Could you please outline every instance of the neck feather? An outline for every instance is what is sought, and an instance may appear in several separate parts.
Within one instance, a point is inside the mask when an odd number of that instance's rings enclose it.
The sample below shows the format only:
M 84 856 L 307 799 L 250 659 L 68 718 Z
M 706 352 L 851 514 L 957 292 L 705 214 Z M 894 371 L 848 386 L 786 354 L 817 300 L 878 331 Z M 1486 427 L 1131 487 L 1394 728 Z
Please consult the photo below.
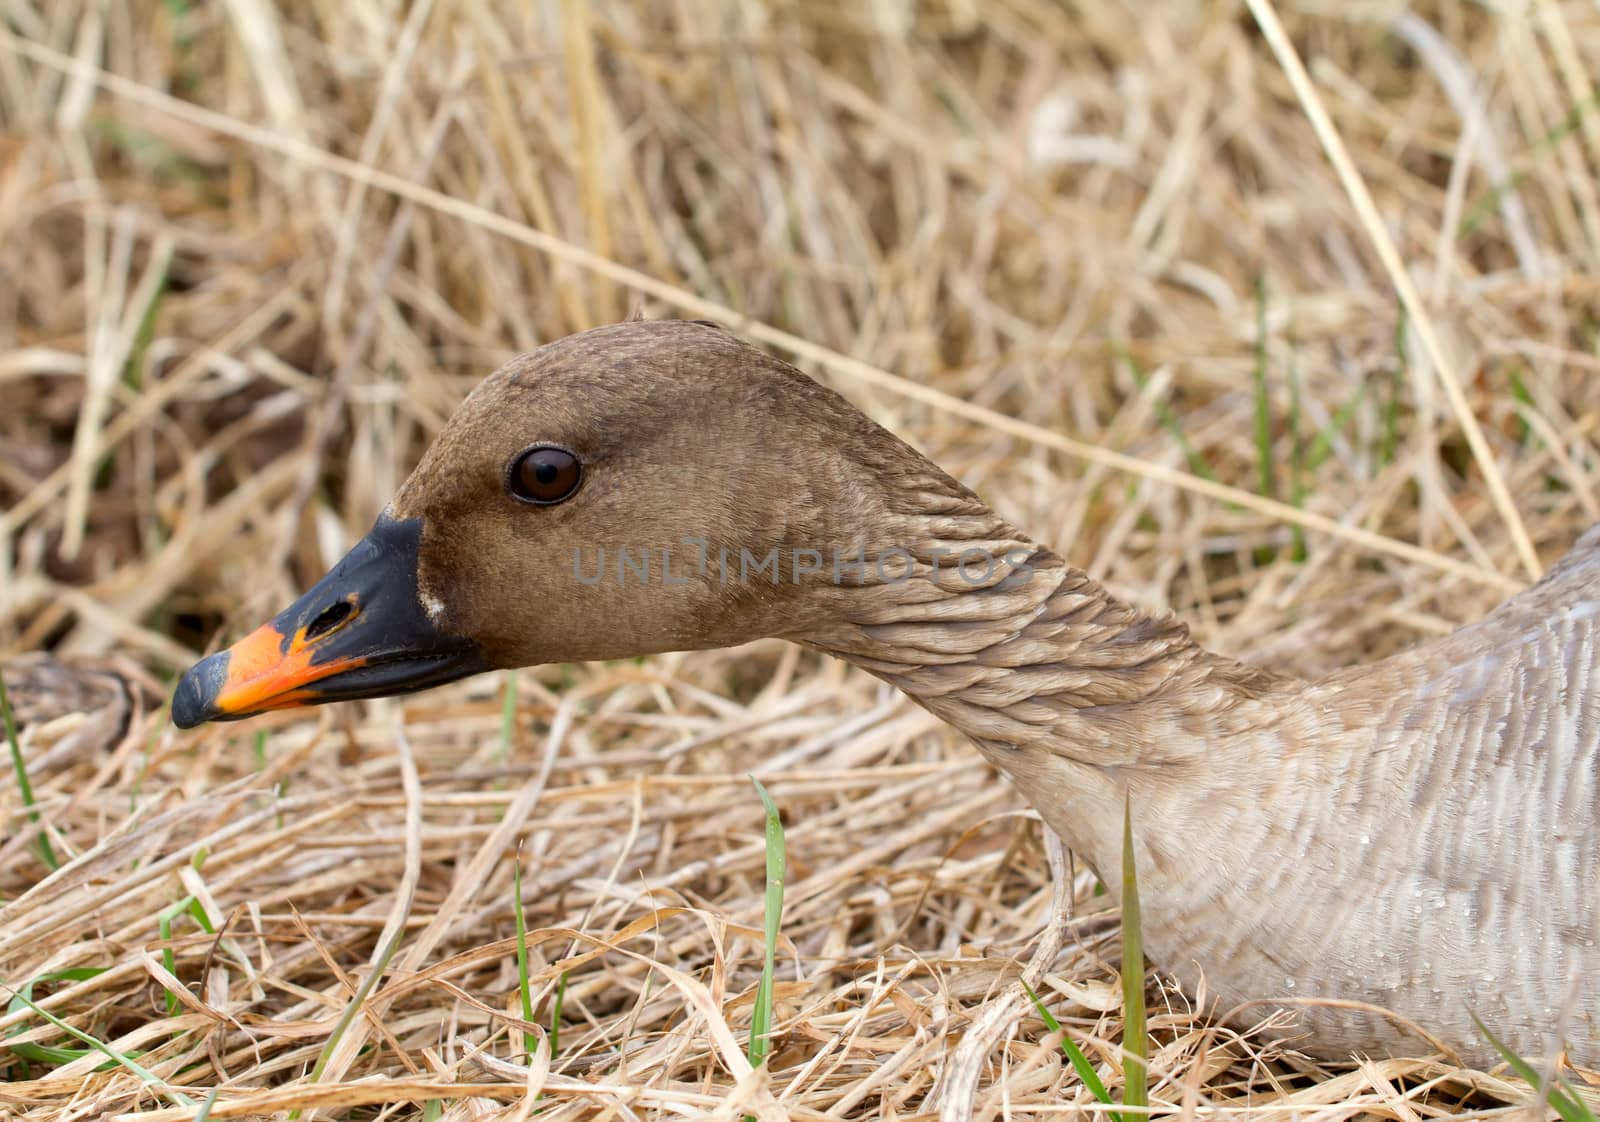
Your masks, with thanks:
M 921 544 L 868 559 L 860 584 L 830 588 L 825 611 L 801 641 L 847 660 L 898 687 L 936 715 L 970 735 L 999 766 L 1012 771 L 1018 749 L 1041 750 L 1094 768 L 1158 766 L 1192 758 L 1232 724 L 1248 724 L 1244 703 L 1272 689 L 1281 679 L 1205 650 L 1191 638 L 1187 626 L 1170 616 L 1155 617 L 1117 599 L 1090 577 L 1011 528 L 985 507 L 925 521 Z

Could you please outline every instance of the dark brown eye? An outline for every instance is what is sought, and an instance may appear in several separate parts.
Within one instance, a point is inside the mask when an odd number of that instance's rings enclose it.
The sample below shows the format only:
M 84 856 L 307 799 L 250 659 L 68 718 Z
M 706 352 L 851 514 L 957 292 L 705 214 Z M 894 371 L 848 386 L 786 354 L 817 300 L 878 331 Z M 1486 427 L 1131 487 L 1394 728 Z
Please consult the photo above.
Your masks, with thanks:
M 574 454 L 559 447 L 547 446 L 535 446 L 520 453 L 511 463 L 508 478 L 508 485 L 513 495 L 523 501 L 539 505 L 548 505 L 564 501 L 575 492 L 582 478 L 582 464 Z

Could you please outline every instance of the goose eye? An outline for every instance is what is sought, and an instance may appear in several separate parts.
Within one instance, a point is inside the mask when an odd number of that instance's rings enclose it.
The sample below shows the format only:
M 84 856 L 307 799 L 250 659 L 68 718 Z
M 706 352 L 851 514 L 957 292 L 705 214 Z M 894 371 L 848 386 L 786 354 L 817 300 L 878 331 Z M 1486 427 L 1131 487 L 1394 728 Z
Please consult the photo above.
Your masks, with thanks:
M 561 502 L 570 497 L 576 490 L 582 478 L 582 464 L 575 455 L 559 447 L 536 446 L 522 452 L 512 461 L 508 475 L 508 485 L 513 495 L 520 500 L 537 505 L 547 505 Z

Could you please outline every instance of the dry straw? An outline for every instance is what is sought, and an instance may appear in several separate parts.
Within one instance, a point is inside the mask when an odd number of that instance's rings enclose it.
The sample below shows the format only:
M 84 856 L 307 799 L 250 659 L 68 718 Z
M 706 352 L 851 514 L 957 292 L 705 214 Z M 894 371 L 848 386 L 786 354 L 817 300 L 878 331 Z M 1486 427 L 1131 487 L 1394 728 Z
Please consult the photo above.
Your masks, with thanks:
M 98 1116 L 564 1118 L 1103 1115 L 1018 984 L 1024 976 L 1117 1099 L 1124 1084 L 1117 920 L 1013 792 L 939 723 L 865 677 L 782 644 L 519 674 L 508 725 L 495 678 L 427 695 L 176 734 L 159 708 L 170 672 L 284 603 L 361 533 L 467 388 L 510 353 L 634 311 L 718 318 L 803 364 L 969 481 L 1007 515 L 1140 604 L 1177 610 L 1210 645 L 1302 674 L 1377 658 L 1476 617 L 1549 563 L 1596 518 L 1600 223 L 1600 14 L 1592 6 L 1104 4 L 504 4 L 22 1 L 0 29 L 0 643 L 35 806 L 0 760 L 0 984 L 27 992 L 0 1016 L 0 1114 L 48 1120 Z M 1465 1072 L 1434 1056 L 1323 1066 L 1249 1027 L 1219 1028 L 1150 972 L 1150 1109 L 1163 1115 L 1413 1119 L 1522 1104 L 1530 1092 L 1510 1071 Z M 763 956 L 764 821 L 753 773 L 783 810 L 788 861 L 767 1064 L 751 1069 L 747 1039 Z M 531 1009 L 524 1018 L 512 886 L 519 852 Z M 546 1039 L 560 991 L 559 1052 L 527 1059 L 523 1041 Z M 130 1060 L 110 1066 L 45 1013 Z M 79 658 L 72 670 L 18 652 L 44 649 Z M 62 870 L 43 864 L 35 810 Z

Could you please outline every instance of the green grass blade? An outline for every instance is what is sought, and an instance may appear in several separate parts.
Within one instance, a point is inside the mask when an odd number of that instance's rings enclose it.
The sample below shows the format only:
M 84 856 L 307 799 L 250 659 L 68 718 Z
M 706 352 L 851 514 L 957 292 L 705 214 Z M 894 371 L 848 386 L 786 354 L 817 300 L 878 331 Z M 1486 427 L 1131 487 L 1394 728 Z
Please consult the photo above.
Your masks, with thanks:
M 171 257 L 170 251 L 159 263 L 160 271 L 148 302 L 143 312 L 131 347 L 121 373 L 121 381 L 137 393 L 142 387 L 142 372 L 149 347 L 155 336 L 155 331 L 160 309 L 169 289 Z
M 177 969 L 175 954 L 171 946 L 173 921 L 181 915 L 188 914 L 206 934 L 215 935 L 216 931 L 199 899 L 192 895 L 187 895 L 162 910 L 157 915 L 159 936 L 164 945 L 161 952 L 163 966 L 168 973 L 176 977 Z M 191 857 L 190 865 L 197 873 L 201 870 L 209 853 L 203 846 Z M 169 990 L 166 994 L 166 1008 L 169 1016 L 176 1016 L 179 1006 L 179 998 Z
M 1589 1106 L 1557 1078 L 1547 1082 L 1533 1066 L 1502 1042 L 1474 1013 L 1472 1018 L 1476 1026 L 1503 1058 L 1523 1080 L 1536 1089 L 1544 1086 L 1544 1099 L 1560 1116 L 1565 1122 L 1597 1122 L 1596 1114 Z
M 1512 398 L 1528 411 L 1533 411 L 1536 407 L 1530 392 L 1519 368 L 1513 368 L 1510 374 L 1510 390 Z M 1533 430 L 1527 420 L 1523 409 L 1516 410 L 1518 430 L 1518 443 L 1527 445 Z
M 1060 1046 L 1080 1080 L 1098 1101 L 1107 1105 L 1113 1105 L 1113 1098 L 1083 1052 L 1065 1033 L 1060 1024 L 1045 1006 L 1027 982 L 1023 980 L 1022 985 L 1049 1031 L 1061 1034 Z
M 1158 420 L 1169 433 L 1182 452 L 1192 473 L 1212 482 L 1220 481 L 1204 459 L 1192 445 L 1178 420 L 1164 401 L 1158 398 L 1152 404 Z M 1128 367 L 1142 392 L 1150 379 L 1138 362 L 1126 348 L 1113 345 L 1120 360 Z
M 1408 319 L 1404 304 L 1397 301 L 1396 325 L 1393 342 L 1396 366 L 1387 382 L 1389 393 L 1383 407 L 1383 421 L 1379 449 L 1378 466 L 1383 467 L 1393 462 L 1398 449 L 1399 409 L 1402 382 L 1406 379 L 1408 370 L 1407 353 Z
M 1498 182 L 1493 184 L 1465 209 L 1457 227 L 1457 238 L 1464 238 L 1475 230 L 1501 203 L 1505 195 L 1519 187 L 1533 172 L 1531 168 L 1515 170 Z M 1575 104 L 1562 121 L 1545 133 L 1529 150 L 1529 154 L 1541 158 L 1560 141 L 1577 130 L 1588 112 L 1600 106 L 1600 94 Z
M 402 923 L 379 945 L 371 963 L 371 968 L 356 987 L 326 1039 L 307 1079 L 310 1086 L 321 1083 L 328 1065 L 345 1034 L 365 1007 L 367 1000 L 380 984 L 390 963 L 404 939 L 405 929 Z M 288 1112 L 289 1122 L 296 1122 L 303 1112 L 297 1107 Z
M 6 1008 L 7 1015 L 15 1015 L 27 1007 L 35 986 L 39 984 L 60 981 L 87 981 L 105 972 L 103 967 L 78 967 L 42 974 L 11 990 L 12 996 Z M 10 1051 L 25 1060 L 52 1066 L 67 1064 L 90 1054 L 88 1050 L 20 1042 L 6 1045 Z M 27 1032 L 26 1024 L 17 1024 L 7 1034 L 8 1038 Z M 98 1070 L 104 1070 L 114 1065 L 110 1060 Z
M 752 776 L 752 781 L 765 808 L 766 884 L 764 915 L 765 920 L 763 969 L 756 995 L 748 1053 L 752 1066 L 759 1067 L 769 1054 L 776 946 L 782 911 L 786 865 L 784 830 L 778 809 L 763 785 Z
M 55 870 L 60 867 L 60 863 L 51 845 L 35 804 L 35 799 L 26 771 L 20 747 L 19 738 L 5 685 L 3 673 L 0 673 L 0 720 L 3 724 L 13 763 L 13 771 L 23 804 L 27 809 L 30 821 L 40 825 L 38 845 L 41 858 L 50 869 Z
M 498 763 L 503 767 L 509 761 L 514 738 L 518 698 L 517 689 L 517 671 L 511 670 L 505 673 L 505 683 L 502 707 L 498 755 Z
M 164 945 L 161 952 L 162 964 L 167 973 L 176 976 L 177 967 L 175 953 L 171 947 L 173 908 L 166 908 L 158 916 L 158 936 Z M 166 1013 L 169 1017 L 177 1015 L 179 1007 L 179 998 L 168 989 L 165 996 Z M 186 897 L 184 903 L 190 898 Z
M 1313 474 L 1332 453 L 1334 436 L 1346 428 L 1365 397 L 1370 383 L 1362 382 L 1351 397 L 1333 414 L 1327 426 L 1319 430 L 1311 442 L 1304 459 L 1304 469 L 1307 474 Z
M 1298 509 L 1304 510 L 1308 489 L 1305 467 L 1306 459 L 1306 448 L 1301 436 L 1301 390 L 1295 352 L 1291 349 L 1287 370 L 1290 391 L 1289 424 L 1291 445 L 1290 468 L 1290 502 Z M 1297 524 L 1291 527 L 1293 544 L 1292 557 L 1295 562 L 1305 562 L 1308 552 L 1303 528 Z
M 534 1016 L 528 962 L 527 928 L 522 890 L 521 859 L 520 845 L 513 868 L 514 911 L 516 935 L 516 961 L 523 1022 L 532 1023 Z M 524 1030 L 524 1053 L 531 1059 L 538 1045 L 536 1036 L 530 1031 Z
M 119 1065 L 130 1071 L 178 1105 L 189 1107 L 195 1106 L 192 1100 L 170 1087 L 161 1079 L 129 1056 L 121 1053 L 42 1008 L 20 991 L 13 990 L 12 1002 L 18 1002 L 62 1031 L 84 1042 L 91 1050 L 100 1052 Z
M 1267 299 L 1265 277 L 1258 274 L 1255 285 L 1257 320 L 1254 369 L 1254 440 L 1257 451 L 1259 490 L 1264 497 L 1277 497 L 1277 488 L 1272 453 L 1271 412 L 1267 381 Z
M 1122 978 L 1124 1005 L 1124 1032 L 1123 1037 L 1125 1085 L 1124 1105 L 1143 1108 L 1148 1106 L 1148 1065 L 1149 1047 L 1144 989 L 1144 958 L 1142 950 L 1141 918 L 1131 820 L 1131 801 L 1125 800 L 1125 810 L 1122 867 Z

